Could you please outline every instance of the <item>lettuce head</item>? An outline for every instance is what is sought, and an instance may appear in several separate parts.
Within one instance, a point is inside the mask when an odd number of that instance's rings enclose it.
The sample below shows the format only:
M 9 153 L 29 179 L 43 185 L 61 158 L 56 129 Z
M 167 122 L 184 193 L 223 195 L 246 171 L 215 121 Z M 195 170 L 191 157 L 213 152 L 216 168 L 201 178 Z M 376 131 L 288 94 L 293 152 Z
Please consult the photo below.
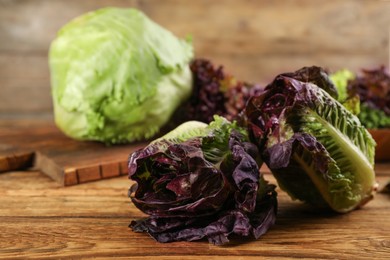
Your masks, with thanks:
M 274 175 L 280 187 L 288 193 L 291 197 L 315 206 L 329 208 L 337 212 L 343 213 L 348 212 L 363 205 L 373 198 L 377 186 L 374 169 L 375 141 L 356 116 L 335 99 L 338 95 L 335 87 L 326 74 L 320 67 L 304 67 L 296 72 L 280 74 L 266 87 L 264 92 L 251 98 L 248 102 L 246 113 L 251 136 L 262 152 L 262 158 Z
M 192 75 L 189 67 L 189 63 L 193 57 L 192 43 L 188 40 L 177 39 L 173 34 L 152 21 L 140 11 L 134 9 L 112 8 L 103 8 L 83 15 L 71 21 L 60 30 L 50 46 L 49 61 L 55 119 L 56 124 L 66 135 L 79 140 L 94 140 L 109 143 L 125 143 L 152 137 L 169 119 L 178 106 L 189 97 L 192 89 Z
M 390 104 L 389 100 L 390 86 L 390 75 L 388 71 L 383 65 L 378 68 L 372 69 L 362 69 L 360 74 L 356 74 L 349 70 L 345 69 L 337 71 L 330 76 L 339 92 L 343 94 L 341 99 L 338 99 L 346 108 L 356 114 L 363 125 L 370 129 L 390 128 Z M 356 109 L 350 109 L 351 107 Z
M 249 142 L 248 134 L 245 128 L 241 127 L 235 122 L 231 122 L 222 117 L 215 116 L 213 121 L 209 124 L 193 121 L 186 122 L 164 136 L 154 141 L 146 147 L 135 152 L 130 155 L 128 164 L 129 178 L 136 182 L 130 187 L 129 194 L 131 199 L 135 206 L 148 215 L 147 218 L 132 221 L 130 227 L 136 232 L 146 232 L 159 242 L 192 241 L 207 238 L 209 242 L 217 245 L 226 244 L 231 236 L 242 237 L 252 236 L 257 239 L 266 232 L 275 222 L 277 210 L 277 196 L 274 185 L 268 184 L 259 170 L 261 163 L 256 145 Z

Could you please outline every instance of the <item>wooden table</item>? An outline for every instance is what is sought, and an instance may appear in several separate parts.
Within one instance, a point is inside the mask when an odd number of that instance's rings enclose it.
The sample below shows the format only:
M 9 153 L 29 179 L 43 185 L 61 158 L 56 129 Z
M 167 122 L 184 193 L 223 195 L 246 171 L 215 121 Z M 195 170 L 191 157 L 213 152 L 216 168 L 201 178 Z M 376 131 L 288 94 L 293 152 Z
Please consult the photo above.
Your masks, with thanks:
M 52 103 L 48 62 L 48 52 L 50 44 L 59 29 L 72 18 L 88 11 L 107 6 L 134 7 L 143 11 L 152 19 L 180 37 L 193 36 L 196 57 L 210 59 L 216 64 L 223 64 L 226 71 L 247 82 L 268 83 L 279 73 L 296 70 L 304 66 L 316 65 L 328 68 L 332 71 L 346 67 L 355 71 L 387 63 L 390 1 L 356 1 L 352 0 L 318 1 L 303 0 L 297 1 L 271 1 L 267 0 L 249 1 L 212 1 L 146 0 L 130 1 L 126 0 L 52 1 L 45 0 L 27 1 L 0 0 L 0 120 L 26 118 L 43 120 L 52 119 Z M 314 211 L 298 202 L 291 201 L 284 192 L 279 192 L 279 212 L 276 224 L 269 232 L 258 240 L 233 240 L 230 245 L 221 247 L 211 245 L 206 242 L 159 244 L 145 234 L 133 233 L 128 227 L 129 221 L 144 216 L 127 199 L 127 189 L 131 183 L 125 176 L 63 188 L 62 186 L 37 170 L 0 173 L 0 258 L 52 258 L 105 257 L 147 259 L 158 256 L 165 259 L 181 259 L 185 258 L 208 259 L 273 258 L 390 259 L 390 194 L 380 194 L 362 209 L 343 215 L 325 214 Z M 381 185 L 390 179 L 390 165 L 378 165 L 378 181 Z M 267 179 L 276 182 L 269 174 Z
M 78 257 L 149 259 L 157 257 L 163 259 L 256 259 L 260 257 L 276 259 L 304 258 L 309 259 L 390 259 L 390 194 L 380 193 L 365 207 L 347 214 L 326 214 L 317 212 L 297 202 L 291 201 L 284 192 L 279 191 L 279 212 L 276 224 L 269 232 L 258 240 L 246 239 L 234 239 L 228 246 L 213 246 L 206 241 L 196 242 L 182 242 L 163 244 L 156 242 L 146 234 L 134 233 L 127 227 L 130 221 L 144 216 L 130 202 L 127 196 L 127 189 L 131 183 L 125 176 L 68 187 L 62 187 L 45 175 L 36 170 L 0 174 L 0 258 L 80 258 Z M 390 165 L 380 164 L 377 168 L 377 179 L 381 186 L 390 179 Z M 275 182 L 271 175 L 266 174 L 267 179 Z

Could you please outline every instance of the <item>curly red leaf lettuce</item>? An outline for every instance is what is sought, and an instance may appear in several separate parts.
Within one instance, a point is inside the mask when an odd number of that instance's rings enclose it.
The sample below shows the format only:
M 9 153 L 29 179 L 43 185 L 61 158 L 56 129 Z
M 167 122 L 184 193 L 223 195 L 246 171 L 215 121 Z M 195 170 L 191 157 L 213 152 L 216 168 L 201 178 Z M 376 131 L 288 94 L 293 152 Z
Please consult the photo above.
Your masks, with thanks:
M 360 99 L 360 112 L 358 116 L 362 123 L 369 128 L 386 128 L 390 127 L 390 75 L 387 69 L 383 66 L 375 69 L 363 69 L 360 74 L 348 82 L 348 95 L 357 95 Z
M 253 97 L 249 100 L 246 110 L 246 115 L 252 140 L 257 144 L 262 153 L 262 157 L 275 176 L 281 188 L 285 190 L 293 197 L 321 207 L 325 206 L 339 212 L 347 212 L 363 204 L 372 198 L 372 194 L 375 188 L 375 176 L 373 168 L 375 143 L 370 135 L 357 118 L 335 99 L 334 87 L 324 71 L 316 67 L 302 68 L 294 73 L 287 73 L 277 76 L 273 82 L 267 86 L 262 94 Z
M 193 75 L 193 90 L 190 99 L 183 106 L 179 108 L 174 116 L 174 121 L 179 122 L 184 122 L 190 120 L 195 120 L 207 123 L 212 121 L 214 115 L 219 115 L 224 117 L 231 121 L 238 119 L 240 113 L 244 110 L 246 103 L 250 96 L 262 90 L 260 86 L 237 80 L 236 78 L 228 74 L 224 71 L 222 66 L 216 67 L 209 61 L 204 59 L 196 59 L 189 65 Z
M 375 109 L 381 110 L 388 116 L 390 116 L 390 77 L 389 73 L 385 67 L 381 65 L 381 67 L 374 69 L 363 69 L 360 75 L 358 75 L 353 79 L 349 81 L 347 86 L 349 94 L 357 94 L 360 98 L 361 103 L 365 104 L 369 107 Z
M 228 237 L 233 234 L 241 236 L 247 236 L 251 235 L 257 238 L 263 234 L 274 224 L 277 208 L 275 187 L 264 181 L 263 176 L 259 174 L 259 167 L 256 159 L 258 154 L 256 146 L 248 142 L 247 137 L 235 129 L 214 126 L 213 130 L 202 136 L 191 137 L 183 141 L 162 139 L 132 154 L 129 160 L 129 177 L 137 183 L 130 188 L 129 195 L 134 205 L 150 217 L 133 222 L 129 225 L 135 232 L 147 232 L 159 242 L 190 241 L 206 238 L 212 243 L 219 245 L 228 242 Z
M 362 69 L 360 74 L 356 74 L 349 70 L 345 69 L 338 71 L 330 76 L 335 84 L 340 94 L 339 101 L 350 110 L 354 112 L 365 127 L 371 129 L 386 128 L 390 128 L 390 75 L 387 69 L 383 66 L 373 69 Z

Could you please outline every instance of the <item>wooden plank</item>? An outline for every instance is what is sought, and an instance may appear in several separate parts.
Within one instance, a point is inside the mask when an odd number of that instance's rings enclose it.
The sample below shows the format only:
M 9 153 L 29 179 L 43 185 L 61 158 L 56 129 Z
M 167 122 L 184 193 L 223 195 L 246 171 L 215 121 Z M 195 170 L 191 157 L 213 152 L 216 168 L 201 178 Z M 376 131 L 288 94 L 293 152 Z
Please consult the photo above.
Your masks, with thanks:
M 146 142 L 135 143 L 126 145 L 120 145 L 106 146 L 103 144 L 95 142 L 82 142 L 73 140 L 67 137 L 56 128 L 53 123 L 42 121 L 36 121 L 33 123 L 27 120 L 14 120 L 12 121 L 0 121 L 0 172 L 22 169 L 34 166 L 62 185 L 67 186 L 102 179 L 127 175 L 127 165 L 128 157 L 132 152 L 145 146 Z M 382 175 L 386 175 L 387 170 L 380 167 L 382 164 L 376 167 L 378 173 Z M 263 165 L 262 172 L 269 172 L 269 170 Z
M 67 168 L 69 169 L 64 170 L 64 186 L 69 186 L 78 184 L 79 182 L 76 170 L 72 168 Z M 43 172 L 45 172 L 44 170 Z
M 0 95 L 2 102 L 0 102 L 0 110 L 2 114 L 12 113 L 17 112 L 27 114 L 38 114 L 44 112 L 54 113 L 51 111 L 53 110 L 50 86 L 49 78 L 0 78 Z
M 106 164 L 101 166 L 101 172 L 102 178 L 106 178 L 120 176 L 121 172 L 120 171 L 120 163 L 109 163 L 111 164 Z M 127 171 L 126 172 L 127 174 Z
M 279 2 L 263 0 L 257 1 L 246 0 L 242 1 L 228 0 L 223 2 L 206 0 L 186 2 L 178 0 L 155 1 L 151 0 L 136 1 L 118 0 L 105 1 L 95 0 L 79 2 L 62 0 L 56 1 L 45 0 L 27 1 L 14 1 L 0 0 L 0 34 L 3 38 L 0 42 L 0 117 L 37 117 L 43 114 L 48 118 L 52 113 L 52 103 L 50 93 L 50 76 L 47 61 L 47 55 L 50 44 L 59 28 L 71 19 L 83 13 L 106 6 L 133 7 L 139 8 L 154 20 L 181 37 L 191 34 L 193 38 L 196 56 L 212 59 L 216 64 L 221 64 L 237 78 L 252 82 L 268 83 L 277 73 L 295 70 L 303 66 L 318 65 L 334 70 L 346 67 L 354 70 L 388 63 L 390 8 L 388 1 L 356 0 L 314 1 L 307 0 Z
M 33 165 L 34 153 L 32 150 L 20 148 L 16 148 L 11 146 L 3 145 L 5 144 L 0 144 L 0 173 L 3 172 L 21 169 L 25 169 L 30 167 Z
M 385 55 L 373 53 L 371 54 L 343 54 L 341 59 L 338 53 L 327 54 L 320 53 L 306 56 L 289 54 L 290 55 L 279 55 L 275 54 L 271 55 L 265 53 L 255 54 L 232 54 L 213 52 L 213 49 L 205 49 L 203 53 L 199 53 L 199 57 L 206 57 L 212 60 L 217 65 L 224 65 L 225 71 L 235 76 L 239 79 L 244 79 L 249 82 L 257 82 L 263 84 L 267 84 L 278 74 L 282 72 L 294 71 L 304 66 L 311 65 L 320 65 L 333 71 L 347 67 L 355 71 L 359 71 L 363 67 L 373 67 L 387 62 Z M 27 118 L 46 117 L 44 118 L 53 119 L 53 109 L 50 85 L 50 80 L 47 75 L 46 66 L 41 63 L 42 57 L 29 57 L 31 63 L 36 59 L 38 69 L 30 76 L 22 77 L 22 71 L 28 71 L 30 67 L 21 65 L 18 69 L 8 71 L 19 74 L 18 78 L 9 78 L 9 76 L 0 77 L 0 97 L 5 97 L 0 104 L 0 118 L 10 118 L 20 116 Z M 42 71 L 42 78 L 37 75 L 39 71 Z M 252 58 L 259 55 L 259 59 Z M 2 69 L 0 65 L 0 74 Z
M 59 183 L 65 183 L 65 174 L 64 176 L 65 169 L 64 169 L 49 157 L 48 157 L 40 151 L 39 150 L 35 150 L 35 157 L 34 164 L 33 164 L 35 168 L 39 169 L 46 174 L 51 178 Z M 69 179 L 68 181 L 67 179 L 67 183 L 70 183 Z M 21 169 L 25 169 L 23 168 L 19 168 L 19 170 Z M 67 172 L 70 169 L 66 169 Z
M 206 241 L 163 244 L 156 242 L 146 234 L 132 232 L 128 227 L 130 221 L 144 216 L 127 198 L 127 190 L 132 182 L 123 177 L 64 188 L 53 182 L 46 176 L 38 172 L 14 172 L 0 175 L 0 228 L 1 232 L 0 247 L 1 258 L 102 258 L 111 257 L 133 259 L 257 259 L 261 258 L 272 259 L 388 259 L 390 255 L 390 223 L 388 219 L 390 212 L 390 198 L 388 194 L 379 194 L 363 208 L 347 214 L 334 214 L 319 212 L 290 199 L 284 192 L 278 190 L 279 210 L 276 225 L 258 240 L 234 238 L 229 245 L 220 247 L 211 245 Z M 382 184 L 388 180 L 389 176 L 379 176 L 378 181 Z M 272 176 L 265 176 L 272 183 L 276 183 Z M 382 165 L 389 172 L 389 165 Z
M 48 52 L 37 53 L 11 52 L 0 52 L 0 78 L 3 79 L 13 80 L 16 79 L 34 79 L 32 80 L 44 79 L 46 80 L 50 78 L 49 68 L 48 61 Z M 18 85 L 23 85 L 19 83 Z
M 73 140 L 67 137 L 56 128 L 53 123 L 43 121 L 30 124 L 26 121 L 18 120 L 11 123 L 6 121 L 0 121 L 0 165 L 0 172 L 22 169 L 33 166 L 37 169 L 39 169 L 60 184 L 65 186 L 114 177 L 127 174 L 127 162 L 129 154 L 137 149 L 142 147 L 147 143 L 136 143 L 125 145 L 119 145 L 107 146 L 101 143 L 95 142 L 83 142 Z
M 247 0 L 238 2 L 234 0 L 225 0 L 222 6 L 219 1 L 210 2 L 206 0 L 187 2 L 178 0 L 156 1 L 152 0 L 136 1 L 117 0 L 111 1 L 92 0 L 87 2 L 38 0 L 33 3 L 26 1 L 6 1 L 1 1 L 0 24 L 5 24 L 0 29 L 0 33 L 7 40 L 0 43 L 0 50 L 15 51 L 46 51 L 59 28 L 71 19 L 85 12 L 108 6 L 129 7 L 134 7 L 142 10 L 153 19 L 176 34 L 182 36 L 192 34 L 196 40 L 198 37 L 217 40 L 217 43 L 223 43 L 227 40 L 234 39 L 242 44 L 238 49 L 247 50 L 246 44 L 257 47 L 251 50 L 263 49 L 272 46 L 275 51 L 280 52 L 278 45 L 274 46 L 269 44 L 277 42 L 283 45 L 282 51 L 307 53 L 307 51 L 316 52 L 325 50 L 333 52 L 337 50 L 349 52 L 356 50 L 368 52 L 379 52 L 388 36 L 384 33 L 382 28 L 388 28 L 389 20 L 388 12 L 390 7 L 387 1 L 374 1 L 366 0 L 362 1 L 346 0 L 329 1 L 320 3 L 308 0 L 290 1 L 283 3 L 276 2 Z M 217 45 L 213 45 L 216 51 L 222 49 Z M 224 46 L 230 45 L 228 40 Z M 54 13 L 53 10 L 62 10 Z
M 94 165 L 96 166 L 84 167 L 77 170 L 77 174 L 79 182 L 79 183 L 83 183 L 97 180 L 102 179 L 102 178 L 99 165 Z
M 127 175 L 128 173 L 128 166 L 127 161 L 123 161 L 123 162 L 119 164 L 120 172 L 121 175 Z
M 340 69 L 347 68 L 357 72 L 364 68 L 376 67 L 380 64 L 387 64 L 387 56 L 382 54 L 377 54 L 373 53 L 369 55 L 329 53 L 320 52 L 316 54 L 304 55 L 293 55 L 295 54 L 285 55 L 256 54 L 250 55 L 243 54 L 237 55 L 217 54 L 210 52 L 202 57 L 209 57 L 215 64 L 224 65 L 225 71 L 235 76 L 239 79 L 243 79 L 249 82 L 256 82 L 262 85 L 266 85 L 272 81 L 276 75 L 285 72 L 291 72 L 296 70 L 305 66 L 310 66 L 314 65 L 321 66 L 332 72 L 336 71 Z

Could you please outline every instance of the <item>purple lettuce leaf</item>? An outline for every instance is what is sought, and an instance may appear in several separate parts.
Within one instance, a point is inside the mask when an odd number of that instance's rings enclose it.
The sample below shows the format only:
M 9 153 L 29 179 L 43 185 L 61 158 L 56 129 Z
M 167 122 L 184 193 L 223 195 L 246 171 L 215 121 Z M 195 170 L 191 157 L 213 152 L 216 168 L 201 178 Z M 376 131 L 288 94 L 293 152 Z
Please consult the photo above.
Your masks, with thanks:
M 286 77 L 293 78 L 301 82 L 307 83 L 311 83 L 321 88 L 334 98 L 338 100 L 338 92 L 336 87 L 333 82 L 328 75 L 327 71 L 320 67 L 314 66 L 310 66 L 312 67 L 304 67 L 294 72 L 281 74 L 281 75 Z
M 317 67 L 306 67 L 295 72 L 278 75 L 273 82 L 268 85 L 263 92 L 250 98 L 245 113 L 250 137 L 262 153 L 262 158 L 273 173 L 281 188 L 287 192 L 292 197 L 322 208 L 324 205 L 338 212 L 348 212 L 370 200 L 375 189 L 375 174 L 373 168 L 375 148 L 375 142 L 356 116 L 350 112 L 334 98 L 337 94 L 333 93 L 335 89 L 333 84 L 322 69 Z
M 261 86 L 237 80 L 235 77 L 234 77 L 225 72 L 222 66 L 215 67 L 210 61 L 203 59 L 196 59 L 189 65 L 193 76 L 193 90 L 189 99 L 183 106 L 177 109 L 177 113 L 173 116 L 173 121 L 179 123 L 191 120 L 195 120 L 207 123 L 213 121 L 214 115 L 220 115 L 231 121 L 239 119 L 240 113 L 244 110 L 246 103 L 250 96 L 262 90 Z
M 318 189 L 312 189 L 315 185 L 309 175 L 302 170 L 302 165 L 293 157 L 296 156 L 301 157 L 305 159 L 310 167 L 316 170 L 315 174 L 325 181 L 329 178 L 328 173 L 333 162 L 329 154 L 323 145 L 316 140 L 316 138 L 306 133 L 295 133 L 289 140 L 276 144 L 264 150 L 263 157 L 268 166 L 272 171 L 280 186 L 292 197 L 303 201 L 307 201 L 319 207 L 325 207 L 326 203 Z
M 384 112 L 388 116 L 390 116 L 390 75 L 388 71 L 385 66 L 381 66 L 381 67 L 373 69 L 362 69 L 361 73 L 353 79 L 349 81 L 347 87 L 349 95 L 353 95 L 357 94 L 359 96 L 361 103 L 366 105 L 370 108 L 379 110 Z
M 199 139 L 193 139 L 180 144 L 170 143 L 167 141 L 162 141 L 149 146 L 131 155 L 129 166 L 130 178 L 137 181 L 137 187 L 132 198 L 133 203 L 146 214 L 158 216 L 179 216 L 208 215 L 223 206 L 230 193 L 231 187 L 224 174 L 203 158 L 202 152 Z
M 229 242 L 228 237 L 234 234 L 240 236 L 246 237 L 250 235 L 257 239 L 268 231 L 271 226 L 275 223 L 277 208 L 276 194 L 272 185 L 268 185 L 266 195 L 263 195 L 257 203 L 256 207 L 252 213 L 249 213 L 239 209 L 225 210 L 219 212 L 213 215 L 207 216 L 202 216 L 194 218 L 167 218 L 151 217 L 131 222 L 130 227 L 136 232 L 146 232 L 156 240 L 163 243 L 167 242 L 182 241 L 193 241 L 207 238 L 209 242 L 217 245 L 221 245 Z
M 147 232 L 159 242 L 190 241 L 206 238 L 212 243 L 219 245 L 229 241 L 228 237 L 232 234 L 243 236 L 253 235 L 256 239 L 263 234 L 274 224 L 277 207 L 275 187 L 267 183 L 260 174 L 257 161 L 258 153 L 256 146 L 250 143 L 245 135 L 235 130 L 227 131 L 227 128 L 222 127 L 214 130 L 218 135 L 211 134 L 201 137 L 194 137 L 178 143 L 167 140 L 160 140 L 132 154 L 129 160 L 129 177 L 137 183 L 130 188 L 129 195 L 134 205 L 149 216 L 145 219 L 131 222 L 130 227 L 136 232 Z

